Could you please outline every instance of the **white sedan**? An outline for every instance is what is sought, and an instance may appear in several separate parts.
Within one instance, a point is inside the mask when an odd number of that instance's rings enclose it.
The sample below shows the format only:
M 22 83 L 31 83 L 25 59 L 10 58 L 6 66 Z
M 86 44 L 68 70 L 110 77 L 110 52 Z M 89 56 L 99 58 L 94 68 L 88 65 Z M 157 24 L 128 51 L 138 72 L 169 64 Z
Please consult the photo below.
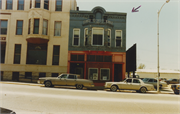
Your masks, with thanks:
M 136 90 L 136 92 L 146 93 L 146 91 L 151 91 L 155 90 L 153 85 L 151 84 L 145 84 L 141 79 L 135 78 L 128 78 L 123 81 L 121 82 L 106 82 L 105 85 L 105 89 L 109 89 L 114 92 L 115 92 L 119 89 L 120 90 Z

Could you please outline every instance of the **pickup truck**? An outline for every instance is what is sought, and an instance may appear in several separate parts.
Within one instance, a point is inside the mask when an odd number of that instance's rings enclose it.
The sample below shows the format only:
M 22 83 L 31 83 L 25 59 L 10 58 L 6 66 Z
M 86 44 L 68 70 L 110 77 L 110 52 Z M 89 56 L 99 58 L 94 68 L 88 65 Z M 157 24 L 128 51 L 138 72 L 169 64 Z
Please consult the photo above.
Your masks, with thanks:
M 62 74 L 57 77 L 47 77 L 39 78 L 39 79 L 37 83 L 46 85 L 44 86 L 46 87 L 52 87 L 57 85 L 60 86 L 74 86 L 78 89 L 83 89 L 83 87 L 89 88 L 93 88 L 94 86 L 93 81 L 85 79 L 81 79 L 79 78 L 80 76 L 76 74 L 72 74 L 64 73 Z
M 179 94 L 180 92 L 180 84 L 173 84 L 172 83 L 171 88 L 174 92 L 175 94 Z

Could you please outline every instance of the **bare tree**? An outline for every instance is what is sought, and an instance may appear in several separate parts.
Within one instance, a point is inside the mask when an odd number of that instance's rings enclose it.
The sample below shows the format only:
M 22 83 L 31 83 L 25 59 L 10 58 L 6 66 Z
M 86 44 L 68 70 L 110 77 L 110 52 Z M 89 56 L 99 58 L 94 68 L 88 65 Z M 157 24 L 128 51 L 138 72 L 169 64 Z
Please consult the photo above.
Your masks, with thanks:
M 139 67 L 137 68 L 140 69 L 145 69 L 146 65 L 145 67 L 145 64 L 140 63 Z

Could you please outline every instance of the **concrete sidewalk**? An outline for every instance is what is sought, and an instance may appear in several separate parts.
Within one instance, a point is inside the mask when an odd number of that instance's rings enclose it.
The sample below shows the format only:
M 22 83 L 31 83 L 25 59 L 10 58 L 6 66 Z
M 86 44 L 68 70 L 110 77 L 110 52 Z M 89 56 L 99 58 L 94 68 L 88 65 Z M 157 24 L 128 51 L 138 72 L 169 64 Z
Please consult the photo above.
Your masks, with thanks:
M 174 94 L 173 90 L 169 87 L 171 87 L 171 85 L 168 85 L 168 86 L 161 89 L 160 92 L 161 93 L 157 93 L 157 91 L 147 91 L 147 93 L 153 94 Z M 21 85 L 36 86 L 43 86 L 45 85 L 34 83 L 29 83 L 23 82 L 19 82 L 5 81 L 0 81 L 0 83 L 5 84 L 10 84 Z M 73 86 L 58 86 L 56 87 L 64 88 L 68 88 L 75 89 L 75 87 Z M 119 90 L 119 91 L 131 93 L 134 93 L 136 91 L 126 90 Z M 102 88 L 104 87 L 96 87 L 92 90 L 97 90 L 106 91 Z

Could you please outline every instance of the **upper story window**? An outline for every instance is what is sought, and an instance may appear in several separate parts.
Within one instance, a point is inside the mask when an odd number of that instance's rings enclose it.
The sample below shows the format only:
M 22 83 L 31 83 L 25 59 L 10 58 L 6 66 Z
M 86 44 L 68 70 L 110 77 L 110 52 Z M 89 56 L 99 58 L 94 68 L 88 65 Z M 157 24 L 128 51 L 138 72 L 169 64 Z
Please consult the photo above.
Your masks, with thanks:
M 62 11 L 62 0 L 56 0 L 56 11 Z
M 41 0 L 35 0 L 35 8 L 40 8 L 40 6 Z
M 30 10 L 32 7 L 32 0 L 30 0 Z
M 88 28 L 85 28 L 84 33 L 85 47 L 88 43 Z
M 115 37 L 115 42 L 116 48 L 118 46 L 122 47 L 122 31 L 120 30 L 116 30 Z
M 30 34 L 31 23 L 31 19 L 29 19 L 29 23 L 28 30 L 28 34 Z
M 7 25 L 8 21 L 6 20 L 0 20 L 0 34 L 2 35 L 6 35 L 7 33 Z
M 49 0 L 44 0 L 44 9 L 50 10 L 49 9 Z
M 97 46 L 102 46 L 104 41 L 103 38 L 104 40 L 104 29 L 100 28 L 93 28 L 92 33 L 93 34 L 92 37 L 93 37 L 92 40 L 92 45 Z
M 48 20 L 43 20 L 43 29 L 42 33 L 43 35 L 47 35 L 48 25 Z
M 15 48 L 14 57 L 14 64 L 20 64 L 21 52 L 21 44 L 15 44 Z
M 34 29 L 33 33 L 35 34 L 39 34 L 39 19 L 34 19 Z
M 17 26 L 16 31 L 16 35 L 22 35 L 23 25 L 23 21 L 22 20 L 18 20 L 17 23 L 17 24 L 16 28 Z
M 80 29 L 73 29 L 73 46 L 79 46 L 80 38 Z
M 7 0 L 6 3 L 6 9 L 9 10 L 7 9 L 12 10 L 13 2 L 13 0 Z
M 110 45 L 111 43 L 111 31 L 112 30 L 108 29 L 108 46 L 112 46 Z
M 24 0 L 18 0 L 18 10 L 24 10 Z
M 2 0 L 0 0 L 0 9 L 2 9 Z
M 55 25 L 54 36 L 61 36 L 61 22 L 59 21 L 55 21 Z

